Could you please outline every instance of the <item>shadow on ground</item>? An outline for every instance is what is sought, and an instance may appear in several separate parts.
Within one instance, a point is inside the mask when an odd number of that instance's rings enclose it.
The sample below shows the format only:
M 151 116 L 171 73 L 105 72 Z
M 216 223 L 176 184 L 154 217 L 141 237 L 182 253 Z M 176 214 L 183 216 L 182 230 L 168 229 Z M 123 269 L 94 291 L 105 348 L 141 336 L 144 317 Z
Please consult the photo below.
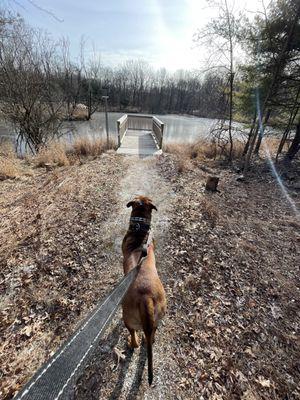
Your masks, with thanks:
M 89 363 L 77 381 L 75 391 L 71 397 L 74 400 L 97 400 L 101 399 L 116 400 L 121 398 L 125 398 L 129 400 L 133 400 L 137 399 L 142 382 L 144 368 L 146 363 L 147 356 L 144 344 L 136 352 L 140 353 L 135 356 L 136 362 L 135 372 L 129 390 L 126 386 L 126 378 L 131 381 L 128 377 L 130 365 L 133 361 L 134 351 L 128 348 L 122 354 L 126 357 L 118 363 L 116 355 L 114 353 L 114 349 L 118 344 L 124 327 L 120 320 L 109 334 L 101 340 Z
M 147 358 L 147 354 L 146 349 L 144 345 L 142 345 L 140 349 L 140 352 L 137 364 L 136 372 L 133 380 L 128 396 L 125 398 L 128 400 L 135 400 L 137 397 L 142 381 L 143 373 L 145 365 Z

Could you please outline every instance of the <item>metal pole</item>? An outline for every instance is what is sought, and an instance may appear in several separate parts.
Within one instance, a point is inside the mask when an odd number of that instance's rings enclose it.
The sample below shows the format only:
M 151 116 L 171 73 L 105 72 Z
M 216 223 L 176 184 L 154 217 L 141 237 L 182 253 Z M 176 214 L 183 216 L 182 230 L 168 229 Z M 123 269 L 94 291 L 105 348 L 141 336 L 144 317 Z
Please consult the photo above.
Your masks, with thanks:
M 117 124 L 118 139 L 118 147 L 122 146 L 121 145 L 120 132 L 120 122 L 118 119 Z
M 109 135 L 108 120 L 107 105 L 108 105 L 107 101 L 109 97 L 110 96 L 102 96 L 102 99 L 106 100 L 105 101 L 105 116 L 106 128 L 107 144 L 107 148 L 109 148 Z
M 107 104 L 107 101 L 108 97 L 106 97 L 105 100 L 105 113 L 106 123 L 106 127 L 107 143 L 107 148 L 109 148 L 109 137 L 108 122 Z
M 109 140 L 108 123 L 107 106 L 107 102 L 108 96 L 102 96 L 103 101 L 104 99 L 105 109 L 105 124 L 106 136 L 107 144 L 107 148 L 109 148 Z

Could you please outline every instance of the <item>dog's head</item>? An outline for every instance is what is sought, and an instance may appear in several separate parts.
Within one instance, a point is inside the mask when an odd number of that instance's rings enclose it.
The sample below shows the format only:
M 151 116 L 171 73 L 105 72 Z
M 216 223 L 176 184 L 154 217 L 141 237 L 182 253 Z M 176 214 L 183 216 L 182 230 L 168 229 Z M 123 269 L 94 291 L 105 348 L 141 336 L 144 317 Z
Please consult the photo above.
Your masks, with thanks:
M 157 207 L 153 204 L 151 199 L 145 196 L 136 196 L 134 199 L 127 204 L 127 207 L 132 207 L 132 215 L 137 216 L 148 218 L 150 218 L 152 213 L 153 209 L 157 211 Z

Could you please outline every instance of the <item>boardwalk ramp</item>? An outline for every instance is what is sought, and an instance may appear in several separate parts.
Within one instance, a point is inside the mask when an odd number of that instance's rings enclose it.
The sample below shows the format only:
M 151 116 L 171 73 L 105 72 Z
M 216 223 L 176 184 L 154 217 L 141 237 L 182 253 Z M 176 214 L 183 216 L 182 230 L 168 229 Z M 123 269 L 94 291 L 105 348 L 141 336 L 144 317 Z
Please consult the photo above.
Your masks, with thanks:
M 125 114 L 117 121 L 118 139 L 118 148 L 117 152 L 121 154 L 147 156 L 162 154 L 162 147 L 164 124 L 157 118 L 151 115 L 131 114 Z

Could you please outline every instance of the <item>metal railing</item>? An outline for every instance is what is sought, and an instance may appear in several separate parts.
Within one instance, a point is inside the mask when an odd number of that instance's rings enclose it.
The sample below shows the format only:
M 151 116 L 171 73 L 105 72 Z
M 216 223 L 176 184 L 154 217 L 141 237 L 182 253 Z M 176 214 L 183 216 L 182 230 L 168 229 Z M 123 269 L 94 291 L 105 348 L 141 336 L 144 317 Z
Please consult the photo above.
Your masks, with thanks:
M 157 117 L 147 115 L 137 114 L 125 114 L 117 121 L 118 143 L 118 147 L 120 147 L 123 139 L 128 129 L 129 130 L 146 130 L 150 131 L 153 135 L 159 149 L 163 148 L 162 147 L 163 135 L 164 127 L 164 123 L 160 121 Z
M 155 135 L 158 146 L 161 150 L 162 146 L 163 138 L 164 124 L 156 117 L 152 117 L 152 130 L 154 135 Z

